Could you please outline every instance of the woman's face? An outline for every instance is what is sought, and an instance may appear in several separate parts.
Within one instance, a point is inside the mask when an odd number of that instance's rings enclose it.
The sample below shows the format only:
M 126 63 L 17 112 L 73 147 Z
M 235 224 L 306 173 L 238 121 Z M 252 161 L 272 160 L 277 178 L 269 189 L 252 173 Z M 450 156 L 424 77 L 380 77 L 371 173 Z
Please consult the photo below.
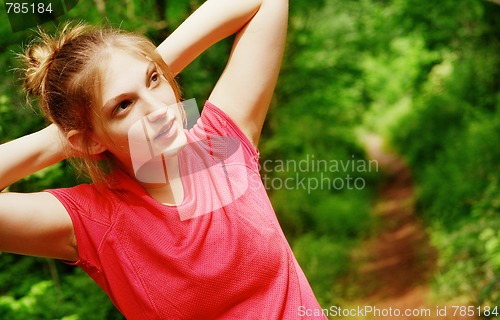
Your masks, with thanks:
M 183 128 L 183 121 L 174 92 L 167 80 L 162 76 L 154 63 L 147 59 L 119 50 L 113 53 L 103 77 L 102 98 L 103 108 L 98 111 L 102 125 L 98 126 L 96 131 L 97 139 L 120 163 L 129 169 L 161 155 L 168 157 L 176 155 L 187 143 Z

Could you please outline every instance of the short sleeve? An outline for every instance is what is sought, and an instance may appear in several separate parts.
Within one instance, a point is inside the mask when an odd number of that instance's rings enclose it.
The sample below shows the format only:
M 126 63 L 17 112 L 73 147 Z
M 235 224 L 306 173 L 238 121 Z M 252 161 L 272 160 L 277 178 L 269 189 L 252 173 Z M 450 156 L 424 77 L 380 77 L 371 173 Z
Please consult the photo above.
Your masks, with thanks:
M 114 210 L 114 206 L 109 201 L 105 201 L 106 197 L 99 196 L 99 191 L 92 185 L 83 184 L 75 187 L 69 188 L 54 189 L 44 190 L 57 198 L 63 205 L 69 214 L 72 221 L 78 248 L 79 260 L 73 264 L 81 267 L 91 276 L 100 271 L 100 261 L 98 251 L 103 240 L 111 225 L 111 215 Z
M 236 138 L 241 144 L 246 161 L 249 165 L 258 171 L 259 167 L 258 161 L 259 159 L 259 151 L 256 149 L 248 138 L 231 118 L 226 113 L 210 102 L 207 101 L 204 106 L 201 117 L 198 121 L 198 126 L 194 126 L 199 130 L 203 130 L 205 134 L 213 136 L 232 137 Z

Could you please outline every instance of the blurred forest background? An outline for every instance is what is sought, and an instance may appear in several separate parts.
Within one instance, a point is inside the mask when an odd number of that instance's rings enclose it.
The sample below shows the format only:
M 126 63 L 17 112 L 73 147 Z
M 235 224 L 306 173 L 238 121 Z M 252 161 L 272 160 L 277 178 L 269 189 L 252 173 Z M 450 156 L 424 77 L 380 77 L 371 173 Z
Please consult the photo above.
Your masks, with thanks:
M 474 0 L 351 0 L 291 0 L 288 42 L 281 75 L 261 141 L 261 160 L 269 165 L 260 173 L 270 182 L 269 193 L 288 239 L 323 308 L 335 305 L 345 307 L 402 296 L 417 288 L 425 288 L 418 298 L 428 305 L 464 305 L 492 307 L 485 318 L 498 318 L 493 308 L 500 305 L 500 6 L 496 1 Z M 0 319 L 122 319 L 105 294 L 80 270 L 57 261 L 0 253 Z M 147 34 L 158 44 L 203 1 L 131 0 L 120 1 L 84 0 L 59 19 L 42 26 L 50 31 L 62 20 L 77 19 L 99 24 L 107 22 L 125 29 Z M 12 33 L 5 10 L 0 7 L 0 144 L 40 129 L 46 124 L 37 110 L 28 106 L 15 70 L 18 66 L 15 57 L 36 33 L 30 30 Z M 401 271 L 411 282 L 392 293 L 389 286 L 404 283 L 402 278 L 391 284 L 378 281 L 385 278 L 379 273 L 365 271 L 378 269 L 366 261 L 377 254 L 394 219 L 380 214 L 380 199 L 402 171 L 411 178 L 404 204 L 411 214 L 411 226 L 420 230 L 419 240 L 394 252 L 411 256 L 399 259 L 388 272 Z M 189 66 L 179 78 L 186 99 L 196 98 L 201 107 L 226 62 L 231 43 L 229 39 L 216 45 Z M 10 186 L 9 191 L 31 192 L 49 188 L 70 186 L 82 181 L 65 161 Z M 380 167 L 363 170 L 359 167 L 334 170 L 330 167 L 280 170 L 279 164 L 291 161 L 313 164 L 316 160 L 341 163 L 380 160 Z M 285 188 L 279 181 L 319 181 L 326 178 L 344 183 L 343 187 L 318 187 L 307 190 L 297 183 L 295 188 Z M 396 155 L 404 171 L 391 170 L 392 162 L 384 164 L 379 153 Z M 372 154 L 374 137 L 383 143 L 378 147 L 379 156 Z M 354 178 L 359 184 L 353 189 Z

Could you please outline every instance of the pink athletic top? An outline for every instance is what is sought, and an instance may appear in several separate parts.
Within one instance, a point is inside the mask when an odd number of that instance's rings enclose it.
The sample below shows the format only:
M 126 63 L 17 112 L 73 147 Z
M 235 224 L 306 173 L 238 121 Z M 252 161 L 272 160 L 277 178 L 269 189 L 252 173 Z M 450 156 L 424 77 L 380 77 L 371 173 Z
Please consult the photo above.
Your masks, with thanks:
M 266 320 L 283 319 L 326 318 L 301 316 L 304 310 L 320 310 L 318 303 L 284 236 L 259 175 L 258 152 L 232 120 L 218 108 L 207 102 L 196 125 L 186 133 L 189 143 L 179 154 L 185 199 L 177 206 L 166 206 L 153 199 L 136 181 L 120 170 L 113 172 L 109 178 L 114 188 L 104 190 L 91 184 L 84 184 L 71 188 L 47 190 L 61 201 L 70 215 L 74 226 L 80 259 L 76 262 L 109 296 L 117 308 L 129 319 L 261 319 Z

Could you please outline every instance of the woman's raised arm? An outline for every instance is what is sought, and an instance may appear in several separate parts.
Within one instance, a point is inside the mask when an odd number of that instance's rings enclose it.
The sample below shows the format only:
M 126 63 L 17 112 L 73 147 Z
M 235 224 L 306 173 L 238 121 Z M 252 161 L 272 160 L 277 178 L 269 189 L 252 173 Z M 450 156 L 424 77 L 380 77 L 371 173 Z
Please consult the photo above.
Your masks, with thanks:
M 256 147 L 258 142 L 261 130 L 275 86 L 280 67 L 285 44 L 288 15 L 288 0 L 208 0 L 196 11 L 157 48 L 159 52 L 175 74 L 179 72 L 207 48 L 216 42 L 232 34 L 237 33 L 229 60 L 224 71 L 212 92 L 209 100 L 228 114 L 244 132 Z
M 45 192 L 25 194 L 0 192 L 0 251 L 29 255 L 57 258 L 74 261 L 78 259 L 72 222 L 65 208 L 54 196 Z M 55 125 L 51 125 L 42 130 L 4 144 L 0 145 L 0 191 L 18 180 L 65 158 L 64 145 L 60 138 L 60 131 Z
M 0 190 L 2 190 L 18 180 L 46 167 L 65 159 L 64 146 L 62 136 L 57 126 L 53 124 L 43 129 L 34 133 L 9 142 L 4 144 L 0 145 L 0 179 Z

